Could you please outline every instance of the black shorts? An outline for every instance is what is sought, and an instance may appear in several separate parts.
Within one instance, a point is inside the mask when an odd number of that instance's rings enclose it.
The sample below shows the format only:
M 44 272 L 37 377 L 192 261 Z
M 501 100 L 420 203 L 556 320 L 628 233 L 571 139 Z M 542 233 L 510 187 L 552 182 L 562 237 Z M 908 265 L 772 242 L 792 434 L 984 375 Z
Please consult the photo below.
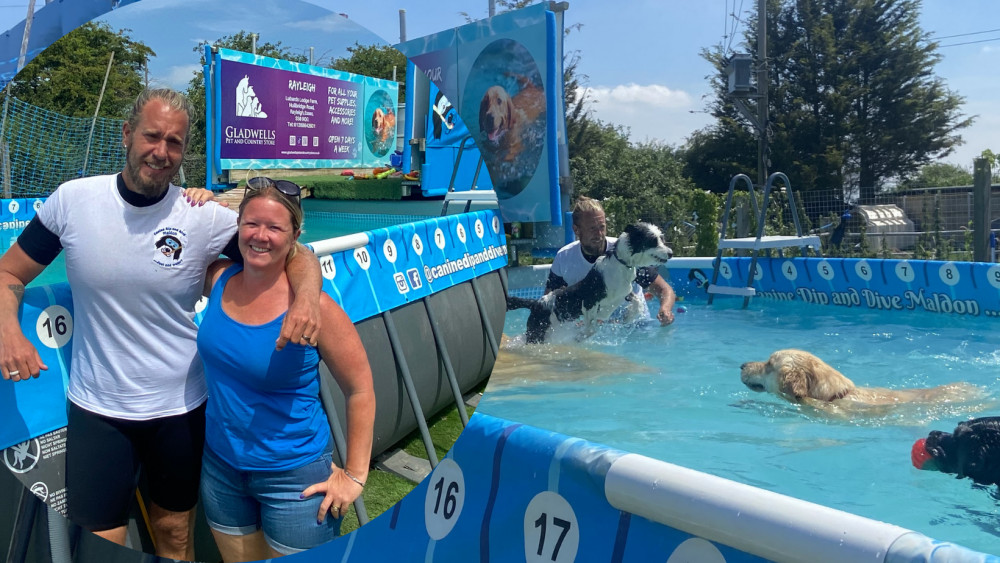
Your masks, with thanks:
M 106 417 L 84 409 L 70 402 L 68 417 L 66 463 L 67 507 L 70 520 L 88 530 L 100 531 L 126 525 L 141 469 L 148 485 L 148 500 L 169 511 L 181 512 L 193 509 L 197 502 L 205 429 L 205 403 L 186 414 L 141 421 L 127 420 Z

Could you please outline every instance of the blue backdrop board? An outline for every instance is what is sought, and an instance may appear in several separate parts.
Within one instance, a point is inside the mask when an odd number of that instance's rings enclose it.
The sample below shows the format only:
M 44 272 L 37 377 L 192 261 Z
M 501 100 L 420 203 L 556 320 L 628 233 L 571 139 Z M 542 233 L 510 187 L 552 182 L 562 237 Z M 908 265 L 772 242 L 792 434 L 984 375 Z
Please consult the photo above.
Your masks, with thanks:
M 437 86 L 453 104 L 481 150 L 505 221 L 559 221 L 558 199 L 551 196 L 558 191 L 558 121 L 564 119 L 561 98 L 551 94 L 562 90 L 550 78 L 557 75 L 561 81 L 561 72 L 551 72 L 552 64 L 561 69 L 561 31 L 557 29 L 546 2 L 397 45 Z

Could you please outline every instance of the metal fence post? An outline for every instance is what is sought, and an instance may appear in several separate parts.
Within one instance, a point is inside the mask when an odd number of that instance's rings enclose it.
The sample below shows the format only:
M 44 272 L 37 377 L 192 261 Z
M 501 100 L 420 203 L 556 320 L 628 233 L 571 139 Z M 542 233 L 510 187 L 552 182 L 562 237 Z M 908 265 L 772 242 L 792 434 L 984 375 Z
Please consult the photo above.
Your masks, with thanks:
M 973 259 L 978 262 L 984 262 L 991 261 L 989 240 L 990 236 L 990 209 L 991 187 L 991 171 L 988 161 L 983 158 L 975 158 L 974 163 L 974 197 L 975 203 L 973 217 L 974 242 L 973 247 Z

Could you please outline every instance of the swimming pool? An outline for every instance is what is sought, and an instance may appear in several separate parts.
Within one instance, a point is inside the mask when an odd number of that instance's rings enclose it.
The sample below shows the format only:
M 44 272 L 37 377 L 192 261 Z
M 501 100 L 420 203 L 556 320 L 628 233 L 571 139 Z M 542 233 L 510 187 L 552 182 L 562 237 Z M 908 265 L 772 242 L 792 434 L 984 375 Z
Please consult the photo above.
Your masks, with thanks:
M 525 311 L 508 312 L 504 333 L 515 340 L 503 354 L 479 407 L 479 412 L 563 433 L 900 526 L 987 553 L 1000 553 L 1000 523 L 997 501 L 986 491 L 942 473 L 918 471 L 910 465 L 911 444 L 932 429 L 951 431 L 960 419 L 998 413 L 1000 380 L 1000 342 L 994 321 L 910 312 L 830 308 L 796 302 L 778 303 L 757 299 L 744 311 L 738 299 L 722 299 L 709 306 L 704 299 L 688 299 L 673 326 L 662 328 L 655 323 L 630 327 L 604 326 L 594 338 L 582 344 L 525 348 L 520 344 L 527 316 Z M 862 386 L 922 387 L 964 380 L 987 388 L 986 398 L 967 405 L 908 406 L 889 413 L 834 419 L 766 394 L 752 392 L 739 381 L 739 365 L 748 360 L 765 360 L 772 350 L 790 347 L 811 350 Z

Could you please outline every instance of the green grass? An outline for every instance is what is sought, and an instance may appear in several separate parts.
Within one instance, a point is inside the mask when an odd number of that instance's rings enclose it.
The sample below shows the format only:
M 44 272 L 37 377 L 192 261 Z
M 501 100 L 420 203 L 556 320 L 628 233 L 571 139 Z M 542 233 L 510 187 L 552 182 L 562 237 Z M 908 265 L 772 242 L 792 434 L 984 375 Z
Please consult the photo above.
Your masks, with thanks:
M 363 494 L 366 511 L 370 519 L 374 519 L 397 503 L 417 485 L 413 482 L 390 473 L 371 468 Z M 462 423 L 457 410 L 453 407 L 428 420 L 428 429 L 435 448 L 438 460 L 442 459 L 457 439 L 463 429 Z M 393 449 L 401 449 L 409 454 L 422 459 L 427 459 L 424 443 L 417 429 L 395 445 Z M 341 535 L 347 534 L 358 528 L 357 516 L 352 505 L 342 524 Z M 465 406 L 470 418 L 475 409 Z M 482 393 L 485 383 L 477 391 Z

